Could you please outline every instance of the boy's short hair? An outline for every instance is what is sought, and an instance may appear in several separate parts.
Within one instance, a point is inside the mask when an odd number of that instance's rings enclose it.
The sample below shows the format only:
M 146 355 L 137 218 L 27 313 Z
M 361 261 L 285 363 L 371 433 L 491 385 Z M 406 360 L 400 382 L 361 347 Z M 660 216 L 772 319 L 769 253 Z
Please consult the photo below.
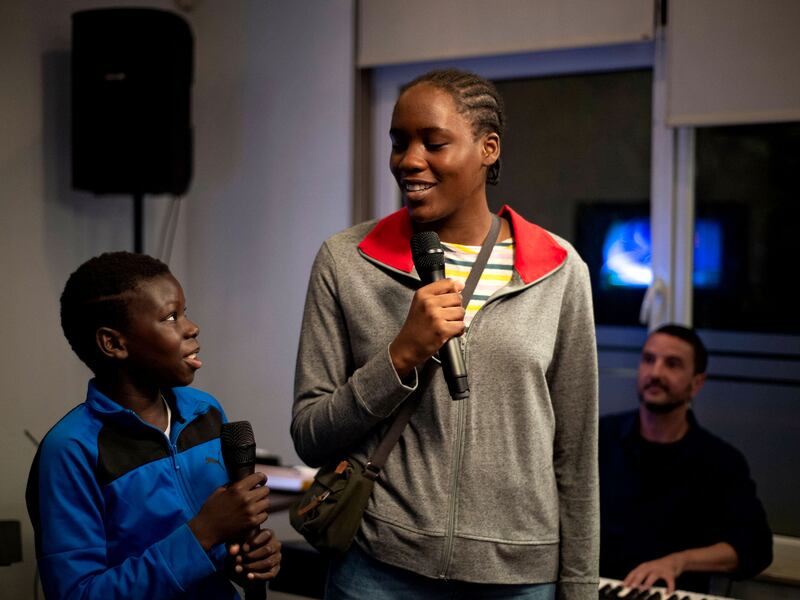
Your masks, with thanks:
M 77 356 L 95 373 L 102 365 L 102 355 L 96 343 L 96 331 L 103 326 L 123 331 L 129 322 L 128 308 L 132 292 L 142 282 L 156 277 L 170 274 L 168 265 L 148 255 L 117 251 L 102 254 L 88 260 L 78 267 L 69 277 L 60 298 L 61 325 L 65 336 Z

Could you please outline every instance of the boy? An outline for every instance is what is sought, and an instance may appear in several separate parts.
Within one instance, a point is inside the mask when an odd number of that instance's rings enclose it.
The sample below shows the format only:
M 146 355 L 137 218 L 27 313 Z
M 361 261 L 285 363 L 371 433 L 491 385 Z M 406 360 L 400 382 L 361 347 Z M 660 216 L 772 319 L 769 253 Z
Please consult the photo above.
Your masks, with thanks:
M 69 277 L 61 297 L 61 325 L 75 354 L 93 371 L 85 402 L 72 410 L 51 429 L 37 451 L 29 477 L 26 498 L 35 533 L 36 553 L 43 587 L 48 598 L 239 598 L 228 577 L 239 582 L 272 579 L 279 569 L 280 545 L 270 530 L 256 529 L 267 519 L 268 501 L 264 475 L 255 473 L 224 488 L 228 481 L 218 437 L 225 415 L 217 401 L 206 393 L 188 387 L 200 365 L 197 326 L 186 317 L 183 290 L 164 263 L 145 255 L 114 251 L 88 260 Z M 224 542 L 240 540 L 255 530 L 246 544 L 232 544 L 228 561 Z

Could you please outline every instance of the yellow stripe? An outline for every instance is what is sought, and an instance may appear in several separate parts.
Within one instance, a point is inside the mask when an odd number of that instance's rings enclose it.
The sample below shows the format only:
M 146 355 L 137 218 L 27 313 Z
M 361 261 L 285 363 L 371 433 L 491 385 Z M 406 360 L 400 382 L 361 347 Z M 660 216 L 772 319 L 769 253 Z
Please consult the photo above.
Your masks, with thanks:
M 480 281 L 498 281 L 507 282 L 511 280 L 511 272 L 498 274 L 486 273 L 481 274 Z M 446 276 L 450 278 L 457 277 L 465 278 L 469 275 L 469 270 L 464 270 L 453 268 L 446 266 Z
M 480 251 L 480 247 L 473 247 L 457 244 L 451 243 L 446 244 L 452 248 L 464 253 L 473 254 L 477 255 Z

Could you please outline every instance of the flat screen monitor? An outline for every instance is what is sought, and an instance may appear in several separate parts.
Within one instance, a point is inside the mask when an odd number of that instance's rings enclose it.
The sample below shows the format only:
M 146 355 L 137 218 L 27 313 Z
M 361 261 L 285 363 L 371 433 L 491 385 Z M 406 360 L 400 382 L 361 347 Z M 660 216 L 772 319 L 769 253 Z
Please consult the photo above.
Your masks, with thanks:
M 652 283 L 653 275 L 651 260 L 652 253 L 649 217 L 634 217 L 612 221 L 606 230 L 602 246 L 602 257 L 603 261 L 600 276 L 600 281 L 603 288 L 625 287 L 630 288 L 646 288 Z M 722 224 L 718 219 L 696 219 L 694 238 L 694 259 L 693 282 L 695 288 L 708 289 L 718 288 L 722 282 Z

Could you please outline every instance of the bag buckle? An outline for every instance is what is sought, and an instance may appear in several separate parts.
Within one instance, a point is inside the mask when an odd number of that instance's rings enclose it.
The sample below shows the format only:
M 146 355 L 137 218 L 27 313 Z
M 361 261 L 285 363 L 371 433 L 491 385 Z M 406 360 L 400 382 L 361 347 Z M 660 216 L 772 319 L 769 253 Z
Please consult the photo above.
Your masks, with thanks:
M 374 481 L 379 476 L 381 468 L 368 461 L 364 468 L 364 476 L 369 479 Z

